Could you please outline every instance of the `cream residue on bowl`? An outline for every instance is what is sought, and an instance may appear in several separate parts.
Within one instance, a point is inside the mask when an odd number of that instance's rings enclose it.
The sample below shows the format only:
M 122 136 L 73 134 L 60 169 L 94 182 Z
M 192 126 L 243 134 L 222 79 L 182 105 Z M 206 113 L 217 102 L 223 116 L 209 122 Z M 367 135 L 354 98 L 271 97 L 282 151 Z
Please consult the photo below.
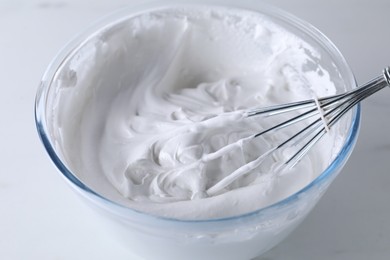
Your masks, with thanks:
M 276 122 L 272 119 L 244 119 L 239 111 L 250 107 L 263 106 L 334 94 L 335 87 L 327 71 L 315 62 L 321 58 L 314 48 L 264 15 L 248 11 L 216 7 L 212 8 L 171 8 L 152 11 L 128 18 L 97 33 L 83 45 L 79 55 L 75 56 L 66 64 L 58 80 L 58 92 L 52 120 L 58 147 L 69 168 L 85 183 L 98 192 L 131 208 L 156 215 L 181 219 L 205 219 L 226 217 L 243 214 L 267 206 L 283 199 L 303 188 L 322 172 L 340 148 L 344 137 L 342 129 L 335 127 L 313 150 L 305 159 L 286 175 L 272 174 L 273 166 L 269 163 L 249 172 L 216 194 L 207 194 L 208 189 L 236 169 L 255 159 L 283 138 L 295 132 L 298 128 L 257 140 L 236 148 L 219 158 L 205 162 L 204 156 L 242 138 L 263 130 Z M 288 155 L 281 153 L 274 158 L 275 165 L 281 163 Z M 229 111 L 226 116 L 215 116 Z

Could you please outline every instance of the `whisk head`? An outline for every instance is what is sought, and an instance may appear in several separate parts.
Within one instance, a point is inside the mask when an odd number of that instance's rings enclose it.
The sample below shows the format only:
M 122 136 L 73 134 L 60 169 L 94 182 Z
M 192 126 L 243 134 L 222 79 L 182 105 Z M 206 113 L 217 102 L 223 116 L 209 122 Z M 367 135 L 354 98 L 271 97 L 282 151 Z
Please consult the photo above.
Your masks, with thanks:
M 232 172 L 206 191 L 210 195 L 218 193 L 237 179 L 254 169 L 258 168 L 268 158 L 279 152 L 283 149 L 289 149 L 293 151 L 286 161 L 282 162 L 277 168 L 273 169 L 273 173 L 278 173 L 287 168 L 291 169 L 305 157 L 312 148 L 347 112 L 361 101 L 366 98 L 385 87 L 390 85 L 390 67 L 384 69 L 382 75 L 359 87 L 350 91 L 332 96 L 279 105 L 263 108 L 256 108 L 245 111 L 245 116 L 249 118 L 260 116 L 273 117 L 277 115 L 285 114 L 294 115 L 281 122 L 249 137 L 227 146 L 205 158 L 205 160 L 214 159 L 221 156 L 233 147 L 268 134 L 271 134 L 289 126 L 301 123 L 304 125 L 299 131 L 293 134 L 271 148 L 254 160 Z

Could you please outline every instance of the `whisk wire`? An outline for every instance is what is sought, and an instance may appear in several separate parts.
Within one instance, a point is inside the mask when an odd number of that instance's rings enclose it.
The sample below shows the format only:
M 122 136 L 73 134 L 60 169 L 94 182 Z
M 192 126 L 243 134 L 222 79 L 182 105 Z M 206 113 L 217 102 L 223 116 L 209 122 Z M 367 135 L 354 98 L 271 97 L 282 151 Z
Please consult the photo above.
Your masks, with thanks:
M 389 85 L 388 80 L 382 76 L 381 76 L 358 88 L 347 93 L 339 95 L 335 98 L 331 98 L 327 103 L 321 104 L 322 109 L 327 110 L 325 109 L 331 105 L 337 104 L 337 105 L 325 113 L 323 117 L 328 118 L 328 126 L 331 127 L 341 118 L 353 107 L 358 103 L 364 99 L 385 87 Z M 326 133 L 326 127 L 324 126 L 308 141 L 292 156 L 284 163 L 290 168 L 294 167 Z M 309 129 L 314 127 L 323 120 L 319 118 L 299 132 L 299 134 Z M 287 140 L 296 138 L 298 134 Z M 342 102 L 338 104 L 337 102 L 342 100 Z M 301 141 L 297 141 L 298 144 Z

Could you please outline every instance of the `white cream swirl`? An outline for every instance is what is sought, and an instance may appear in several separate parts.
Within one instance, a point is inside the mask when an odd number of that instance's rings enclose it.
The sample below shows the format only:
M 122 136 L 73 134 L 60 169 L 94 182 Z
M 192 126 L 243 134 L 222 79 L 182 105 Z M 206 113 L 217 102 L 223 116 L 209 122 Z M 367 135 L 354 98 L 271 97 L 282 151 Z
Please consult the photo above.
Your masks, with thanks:
M 109 189 L 107 185 L 100 184 L 90 176 L 104 176 L 126 199 L 119 202 L 136 209 L 159 215 L 185 219 L 199 219 L 223 217 L 241 214 L 273 203 L 297 191 L 317 176 L 328 163 L 335 148 L 335 137 L 331 133 L 326 140 L 326 144 L 315 149 L 312 154 L 290 173 L 282 176 L 272 174 L 273 167 L 285 159 L 283 152 L 255 169 L 250 169 L 242 176 L 213 195 L 206 191 L 231 173 L 253 161 L 289 133 L 283 133 L 238 144 L 222 155 L 211 159 L 214 152 L 264 129 L 275 123 L 273 119 L 244 118 L 242 111 L 248 108 L 302 99 L 311 98 L 313 90 L 320 96 L 334 93 L 335 88 L 326 71 L 316 64 L 315 60 L 320 58 L 314 49 L 301 39 L 281 27 L 265 16 L 247 11 L 221 8 L 201 9 L 172 8 L 155 11 L 130 18 L 98 35 L 94 43 L 86 47 L 86 57 L 82 63 L 74 61 L 69 67 L 69 71 L 78 75 L 75 88 L 63 88 L 62 100 L 70 104 L 64 115 L 71 113 L 75 119 L 67 122 L 66 116 L 61 117 L 61 133 L 64 153 L 73 171 L 80 174 L 80 178 L 100 190 Z

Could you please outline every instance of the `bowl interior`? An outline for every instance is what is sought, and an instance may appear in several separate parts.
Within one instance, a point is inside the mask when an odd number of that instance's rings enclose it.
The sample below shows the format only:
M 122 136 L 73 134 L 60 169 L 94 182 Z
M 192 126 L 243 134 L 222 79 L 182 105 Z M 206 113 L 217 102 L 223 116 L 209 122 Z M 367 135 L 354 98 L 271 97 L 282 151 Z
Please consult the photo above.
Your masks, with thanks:
M 127 57 L 121 50 L 128 47 L 122 44 L 132 44 L 132 38 L 125 32 L 129 30 L 128 21 L 132 19 L 141 13 L 168 8 L 165 2 L 159 5 L 154 3 L 153 8 L 148 5 L 141 5 L 123 10 L 106 18 L 80 35 L 65 47 L 48 68 L 37 95 L 36 116 L 38 131 L 51 158 L 65 177 L 82 190 L 100 199 L 106 200 L 113 204 L 126 205 L 126 199 L 107 181 L 106 177 L 93 171 L 75 172 L 69 162 L 74 165 L 80 163 L 78 158 L 67 152 L 73 149 L 81 140 L 73 137 L 77 136 L 82 117 L 76 114 L 71 116 L 74 106 L 84 107 L 88 90 L 92 85 L 111 86 L 101 90 L 101 95 L 111 95 L 119 91 L 130 82 L 138 81 L 146 77 L 153 81 L 153 72 L 146 76 L 144 67 L 133 67 L 130 61 L 136 57 L 134 53 L 127 52 Z M 307 71 L 316 71 L 319 67 L 328 73 L 338 93 L 354 88 L 356 84 L 350 69 L 341 54 L 331 42 L 322 34 L 310 25 L 292 16 L 281 11 L 267 6 L 250 4 L 243 2 L 240 7 L 267 17 L 275 23 L 280 25 L 301 38 L 311 46 L 315 47 L 316 53 L 309 54 L 314 62 L 306 64 Z M 346 132 L 343 148 L 324 171 L 304 188 L 288 197 L 283 201 L 288 201 L 298 196 L 302 192 L 321 182 L 325 178 L 329 178 L 341 166 L 345 163 L 356 139 L 359 122 L 359 110 L 355 108 L 341 123 L 343 131 Z M 196 71 L 195 76 L 180 80 L 186 80 L 185 84 L 197 84 L 195 82 L 212 81 L 218 78 L 218 74 L 210 75 L 209 71 L 217 65 L 202 56 L 190 55 L 192 66 L 185 69 Z M 165 30 L 164 34 L 172 34 L 169 41 L 161 41 L 162 38 L 150 39 L 159 42 L 159 46 L 148 50 L 149 54 L 155 52 L 155 55 L 139 56 L 145 66 L 154 62 L 160 62 L 156 57 L 162 57 L 169 54 L 160 50 L 170 46 L 175 39 L 175 31 L 181 28 L 175 28 L 171 31 Z M 215 53 L 217 63 L 231 63 L 234 56 L 223 56 L 216 48 L 210 52 Z M 97 73 L 101 74 L 92 82 L 83 81 L 83 77 L 89 73 Z M 62 130 L 65 124 L 71 130 L 66 135 L 74 139 L 70 142 L 63 142 L 64 134 Z M 95 62 L 97 54 L 104 56 L 104 61 Z M 196 5 L 192 4 L 190 8 L 202 8 Z M 104 49 L 107 44 L 111 46 L 111 50 Z M 213 5 L 219 2 L 207 1 Z M 87 109 L 101 109 L 96 106 Z M 164 66 L 162 58 L 159 66 Z M 224 6 L 233 5 L 226 2 Z M 254 65 L 249 62 L 246 66 Z M 93 134 L 99 135 L 98 131 Z

